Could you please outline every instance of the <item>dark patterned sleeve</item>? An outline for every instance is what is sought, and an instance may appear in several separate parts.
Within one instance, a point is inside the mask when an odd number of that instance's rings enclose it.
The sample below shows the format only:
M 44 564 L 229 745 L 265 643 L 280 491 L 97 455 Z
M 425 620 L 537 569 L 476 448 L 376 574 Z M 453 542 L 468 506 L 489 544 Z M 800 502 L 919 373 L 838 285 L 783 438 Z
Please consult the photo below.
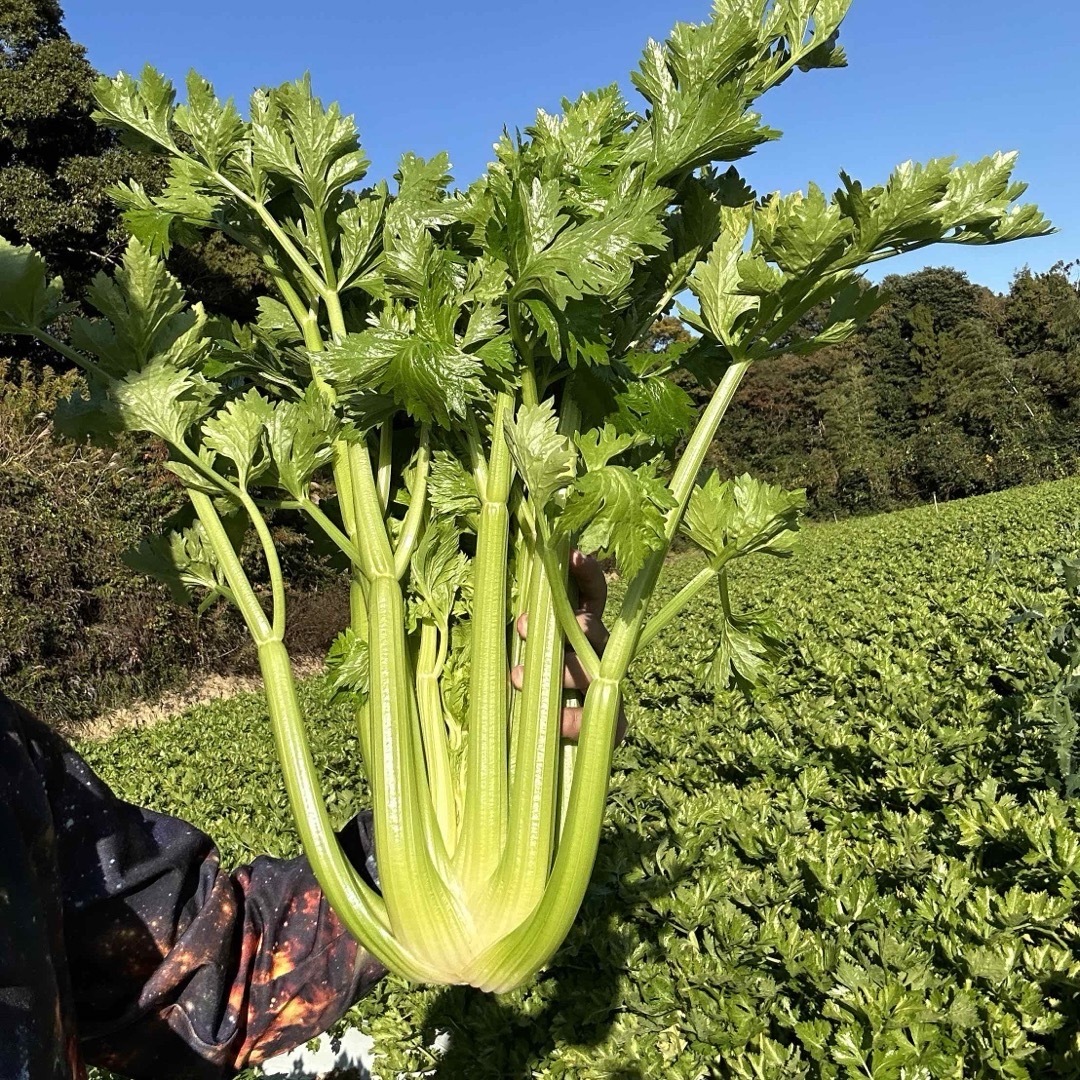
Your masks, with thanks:
M 198 1080 L 231 1076 L 235 1071 L 303 1043 L 328 1028 L 385 973 L 381 965 L 354 941 L 328 906 L 306 860 L 260 858 L 230 874 L 221 870 L 217 849 L 206 835 L 183 821 L 145 810 L 118 799 L 69 746 L 41 725 L 32 723 L 30 744 L 49 797 L 54 822 L 64 910 L 64 933 L 81 1048 L 85 1060 L 135 1078 Z M 345 849 L 363 876 L 374 885 L 370 819 L 361 815 L 341 835 Z

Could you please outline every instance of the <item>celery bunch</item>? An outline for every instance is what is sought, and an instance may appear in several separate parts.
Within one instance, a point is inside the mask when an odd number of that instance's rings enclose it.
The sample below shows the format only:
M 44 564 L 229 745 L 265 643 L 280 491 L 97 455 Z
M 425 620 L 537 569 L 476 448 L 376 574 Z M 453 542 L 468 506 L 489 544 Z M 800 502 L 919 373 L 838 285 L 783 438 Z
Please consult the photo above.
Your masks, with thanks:
M 171 161 L 169 184 L 155 196 L 132 184 L 117 191 L 133 238 L 119 270 L 96 279 L 87 298 L 101 318 L 73 323 L 68 344 L 51 335 L 63 291 L 29 249 L 0 249 L 0 329 L 46 340 L 86 372 L 91 395 L 70 401 L 59 420 L 70 433 L 100 437 L 135 429 L 163 438 L 195 511 L 189 528 L 144 543 L 131 560 L 175 588 L 237 605 L 258 648 L 278 753 L 304 848 L 330 901 L 353 933 L 390 968 L 413 980 L 507 990 L 529 979 L 559 948 L 581 904 L 599 841 L 622 684 L 634 656 L 709 583 L 717 583 L 725 624 L 707 668 L 717 684 L 752 682 L 775 648 L 769 620 L 734 614 L 727 595 L 729 564 L 752 553 L 788 554 L 801 498 L 750 480 L 698 479 L 706 452 L 748 367 L 784 352 L 809 351 L 846 339 L 882 300 L 859 276 L 861 266 L 933 243 L 994 244 L 1049 231 L 1012 178 L 1014 155 L 900 166 L 882 186 L 866 187 L 843 174 L 839 191 L 757 196 L 729 164 L 776 136 L 752 109 L 757 98 L 796 71 L 843 66 L 837 32 L 850 0 L 716 0 L 708 23 L 676 26 L 666 43 L 649 42 L 633 81 L 645 102 L 639 114 L 611 86 L 539 115 L 522 138 L 501 137 L 487 173 L 464 190 L 451 189 L 447 158 L 404 156 L 393 183 L 361 187 L 366 167 L 352 119 L 314 99 L 307 79 L 252 95 L 248 120 L 194 73 L 179 107 L 172 86 L 153 70 L 99 83 L 99 120 Z M 369 890 L 338 847 L 323 801 L 284 644 L 285 584 L 266 513 L 282 507 L 302 514 L 338 551 L 351 582 L 351 625 L 330 653 L 335 686 L 352 698 L 373 799 L 381 895 Z M 274 287 L 252 325 L 228 325 L 187 303 L 162 262 L 170 247 L 216 229 L 258 254 Z M 578 626 L 566 577 L 570 546 L 613 557 L 628 586 L 601 657 Z M 680 528 L 709 556 L 705 570 L 651 618 L 648 606 L 669 546 Z M 679 311 L 701 335 L 683 352 L 635 352 L 643 333 L 689 289 L 699 308 Z M 565 651 L 571 648 L 590 679 L 577 746 L 559 738 Z M 247 531 L 254 530 L 272 584 L 258 596 L 237 555 Z M 700 417 L 669 373 L 684 367 L 713 393 Z M 527 642 L 512 633 L 514 614 L 529 611 Z M 524 664 L 523 689 L 510 688 L 507 670 Z

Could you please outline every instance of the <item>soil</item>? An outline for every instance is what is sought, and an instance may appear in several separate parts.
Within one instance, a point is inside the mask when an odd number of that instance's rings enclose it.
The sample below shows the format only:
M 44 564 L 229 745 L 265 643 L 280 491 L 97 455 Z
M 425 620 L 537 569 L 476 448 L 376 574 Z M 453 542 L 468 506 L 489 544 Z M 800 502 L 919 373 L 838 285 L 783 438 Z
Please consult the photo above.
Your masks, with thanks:
M 258 676 L 205 674 L 196 676 L 185 688 L 170 692 L 155 700 L 137 701 L 123 707 L 107 711 L 90 721 L 80 724 L 77 730 L 63 733 L 80 739 L 103 740 L 125 728 L 150 726 L 208 701 L 231 697 L 241 693 L 262 691 L 262 680 Z M 323 657 L 311 656 L 293 657 L 293 672 L 298 679 L 320 674 L 325 668 Z

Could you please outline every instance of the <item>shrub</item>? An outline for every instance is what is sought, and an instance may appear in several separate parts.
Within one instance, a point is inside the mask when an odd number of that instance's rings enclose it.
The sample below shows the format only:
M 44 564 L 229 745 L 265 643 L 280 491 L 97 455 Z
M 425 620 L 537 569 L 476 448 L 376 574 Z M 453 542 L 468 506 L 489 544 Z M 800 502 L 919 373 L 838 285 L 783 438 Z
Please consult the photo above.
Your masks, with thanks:
M 121 554 L 150 530 L 160 530 L 181 505 L 183 493 L 173 475 L 163 468 L 164 448 L 155 441 L 127 436 L 113 449 L 57 441 L 48 420 L 57 401 L 79 386 L 79 376 L 0 360 L 0 688 L 51 723 L 74 725 L 108 708 L 182 684 L 198 669 L 239 674 L 255 670 L 254 653 L 236 613 L 221 606 L 199 617 L 187 607 L 176 606 L 166 589 L 125 566 Z M 304 538 L 281 525 L 276 527 L 294 568 L 295 650 L 300 654 L 323 652 L 347 617 L 347 599 L 322 586 L 326 574 Z

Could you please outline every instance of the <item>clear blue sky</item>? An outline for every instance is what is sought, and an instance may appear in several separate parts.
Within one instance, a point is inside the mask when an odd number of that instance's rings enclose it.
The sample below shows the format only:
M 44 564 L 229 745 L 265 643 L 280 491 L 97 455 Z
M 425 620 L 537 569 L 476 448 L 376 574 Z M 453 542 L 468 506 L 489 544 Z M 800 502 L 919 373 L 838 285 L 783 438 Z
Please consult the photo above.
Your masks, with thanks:
M 648 36 L 663 37 L 674 21 L 705 19 L 710 0 L 560 0 L 523 4 L 510 0 L 463 0 L 456 4 L 418 0 L 373 4 L 358 0 L 186 0 L 181 18 L 171 3 L 132 4 L 129 0 L 67 0 L 65 8 L 70 35 L 87 46 L 90 62 L 105 73 L 136 72 L 149 61 L 179 84 L 192 66 L 212 81 L 220 93 L 244 102 L 253 87 L 286 81 L 310 69 L 316 91 L 356 116 L 374 178 L 391 176 L 400 153 L 449 151 L 457 180 L 467 183 L 483 169 L 500 129 L 529 124 L 538 106 L 554 111 L 561 98 L 617 80 L 631 93 L 628 77 Z M 1080 130 L 1076 102 L 1080 3 L 1018 3 L 1014 0 L 855 0 L 841 35 L 851 62 L 847 70 L 797 75 L 760 102 L 764 118 L 786 134 L 740 166 L 760 191 L 803 189 L 811 179 L 832 190 L 841 167 L 865 182 L 879 182 L 898 161 L 954 154 L 965 160 L 999 149 L 1021 150 L 1020 176 L 1031 184 L 1029 193 L 1061 230 L 1057 236 L 989 249 L 940 248 L 883 264 L 878 273 L 913 270 L 927 264 L 958 266 L 978 281 L 1003 291 L 1019 265 L 1045 269 L 1059 259 L 1080 259 Z

